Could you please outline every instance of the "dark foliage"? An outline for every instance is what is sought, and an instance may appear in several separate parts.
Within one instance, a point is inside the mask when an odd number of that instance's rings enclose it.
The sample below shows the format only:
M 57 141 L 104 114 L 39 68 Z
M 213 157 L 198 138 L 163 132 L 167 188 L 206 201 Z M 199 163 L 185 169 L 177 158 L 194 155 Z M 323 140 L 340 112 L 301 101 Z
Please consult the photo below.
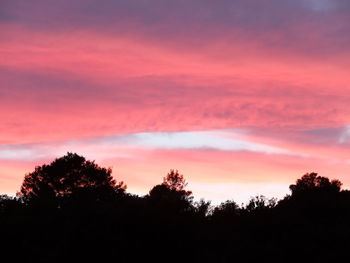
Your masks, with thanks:
M 179 214 L 187 212 L 193 210 L 192 201 L 192 192 L 184 189 L 188 185 L 182 175 L 178 173 L 178 171 L 171 170 L 163 179 L 163 183 L 155 186 L 150 190 L 149 195 L 145 197 L 154 210 L 155 213 Z
M 294 196 L 306 194 L 323 193 L 321 194 L 333 193 L 337 193 L 340 191 L 342 183 L 338 180 L 334 180 L 330 181 L 328 178 L 319 176 L 318 177 L 317 173 L 306 173 L 300 180 L 299 178 L 294 186 L 294 184 L 289 187 L 292 192 L 293 197 Z
M 79 155 L 69 153 L 50 164 L 36 167 L 34 172 L 26 174 L 18 197 L 0 196 L 0 222 L 1 250 L 3 258 L 8 255 L 17 261 L 38 262 L 96 261 L 101 262 L 247 262 L 255 261 L 264 262 L 308 261 L 313 262 L 334 262 L 340 260 L 346 252 L 349 245 L 350 223 L 350 191 L 341 190 L 341 183 L 337 180 L 330 180 L 315 173 L 306 174 L 290 186 L 291 194 L 280 200 L 268 199 L 263 196 L 255 196 L 245 205 L 239 206 L 232 199 L 213 207 L 210 202 L 202 200 L 194 202 L 192 192 L 186 189 L 187 184 L 183 176 L 173 169 L 163 178 L 163 182 L 153 187 L 146 196 L 141 197 L 126 193 L 124 183 L 118 183 L 112 178 L 111 169 L 103 168 Z
M 117 184 L 111 174 L 113 170 L 100 167 L 92 161 L 87 161 L 84 157 L 71 153 L 67 153 L 67 155 L 57 159 L 50 164 L 36 167 L 34 172 L 26 174 L 20 191 L 18 194 L 25 202 L 31 205 L 39 205 L 48 208 L 55 208 L 62 207 L 73 202 L 85 203 L 86 206 L 96 202 L 103 201 L 116 198 L 119 193 L 119 195 L 124 193 L 126 186 L 121 182 Z

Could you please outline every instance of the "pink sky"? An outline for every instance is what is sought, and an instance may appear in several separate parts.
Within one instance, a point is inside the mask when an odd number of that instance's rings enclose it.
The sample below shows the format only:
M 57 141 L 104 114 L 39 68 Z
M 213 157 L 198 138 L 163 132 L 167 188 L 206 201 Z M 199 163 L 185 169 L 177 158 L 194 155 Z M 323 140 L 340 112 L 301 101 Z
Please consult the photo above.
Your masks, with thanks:
M 25 173 L 70 151 L 76 152 L 105 166 L 113 167 L 115 178 L 126 182 L 131 193 L 144 194 L 154 185 L 162 181 L 162 177 L 171 169 L 177 169 L 184 175 L 197 198 L 203 197 L 215 201 L 233 199 L 243 203 L 251 196 L 258 194 L 281 197 L 288 193 L 288 186 L 304 173 L 314 171 L 324 176 L 341 179 L 345 187 L 350 187 L 350 73 L 350 3 L 343 0 L 236 0 L 177 0 L 156 0 L 152 1 L 108 0 L 102 2 L 95 0 L 60 1 L 36 0 L 30 2 L 4 0 L 0 5 L 0 192 L 12 194 L 18 190 Z

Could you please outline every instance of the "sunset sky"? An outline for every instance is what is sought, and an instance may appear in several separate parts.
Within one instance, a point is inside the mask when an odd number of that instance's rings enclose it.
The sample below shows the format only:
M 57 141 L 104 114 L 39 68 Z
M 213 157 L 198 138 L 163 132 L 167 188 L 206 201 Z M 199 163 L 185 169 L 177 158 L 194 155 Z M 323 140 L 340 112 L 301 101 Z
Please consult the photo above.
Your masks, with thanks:
M 288 186 L 305 173 L 314 171 L 323 176 L 340 179 L 350 189 L 350 1 L 345 0 L 75 0 L 0 0 L 0 193 L 15 194 L 19 189 L 25 173 L 68 152 L 75 152 L 103 166 L 112 167 L 115 179 L 126 181 L 129 193 L 146 194 L 152 186 L 159 183 L 170 169 L 178 169 L 185 177 L 196 198 L 204 197 L 215 202 L 233 199 L 238 202 L 246 202 L 251 195 L 262 194 L 268 197 L 282 197 L 289 192 Z

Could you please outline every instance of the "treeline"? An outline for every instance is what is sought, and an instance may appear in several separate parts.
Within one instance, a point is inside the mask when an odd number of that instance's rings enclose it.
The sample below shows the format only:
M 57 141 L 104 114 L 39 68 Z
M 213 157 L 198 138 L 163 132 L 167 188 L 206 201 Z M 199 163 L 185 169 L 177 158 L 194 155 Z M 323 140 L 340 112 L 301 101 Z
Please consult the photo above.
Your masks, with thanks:
M 139 262 L 159 261 L 170 262 L 245 262 L 255 260 L 262 262 L 269 261 L 290 261 L 311 260 L 311 262 L 328 262 L 339 260 L 345 256 L 350 243 L 350 191 L 341 189 L 341 182 L 311 173 L 306 174 L 290 186 L 291 194 L 280 200 L 258 196 L 251 199 L 248 204 L 239 206 L 232 199 L 213 207 L 210 202 L 202 200 L 195 202 L 184 177 L 175 170 L 171 170 L 163 179 L 162 183 L 153 187 L 146 196 L 139 196 L 127 193 L 125 183 L 113 180 L 111 169 L 103 168 L 79 155 L 70 153 L 48 164 L 36 167 L 34 171 L 25 175 L 21 188 L 16 197 L 0 196 L 0 222 L 1 252 L 2 257 L 9 256 L 19 261 L 40 262 L 88 261 Z

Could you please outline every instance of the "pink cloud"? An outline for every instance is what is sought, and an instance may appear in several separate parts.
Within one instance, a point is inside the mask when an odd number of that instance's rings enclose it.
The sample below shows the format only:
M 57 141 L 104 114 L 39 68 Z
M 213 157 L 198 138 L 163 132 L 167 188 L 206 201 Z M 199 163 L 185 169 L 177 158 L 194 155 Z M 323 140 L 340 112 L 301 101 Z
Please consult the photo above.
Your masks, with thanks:
M 142 193 L 157 182 L 171 168 L 179 168 L 197 187 L 194 192 L 210 196 L 208 184 L 216 183 L 216 189 L 223 189 L 223 184 L 244 184 L 266 191 L 258 185 L 276 183 L 275 189 L 281 193 L 281 184 L 288 184 L 304 173 L 315 169 L 325 176 L 337 176 L 349 185 L 346 175 L 349 171 L 347 129 L 350 121 L 349 64 L 350 59 L 349 38 L 349 5 L 342 1 L 333 1 L 330 5 L 302 0 L 292 1 L 223 1 L 216 2 L 191 0 L 175 2 L 156 1 L 150 6 L 148 1 L 141 1 L 136 5 L 129 1 L 106 1 L 103 6 L 94 0 L 49 2 L 38 0 L 33 3 L 5 1 L 0 14 L 0 80 L 0 147 L 6 147 L 29 143 L 35 148 L 43 142 L 52 154 L 36 161 L 46 161 L 77 145 L 71 144 L 57 152 L 50 149 L 70 139 L 94 140 L 98 136 L 166 131 L 170 132 L 241 128 L 248 132 L 238 135 L 239 139 L 285 149 L 295 155 L 271 155 L 254 152 L 193 149 L 145 149 L 136 145 L 117 150 L 111 146 L 89 145 L 85 142 L 77 147 L 97 158 L 104 164 L 117 166 L 117 175 L 126 180 L 132 190 Z M 18 176 L 35 164 L 18 159 L 0 162 L 0 178 L 6 192 L 19 182 Z M 231 191 L 226 187 L 222 197 L 229 197 Z
M 301 58 L 293 58 L 288 52 L 284 56 L 269 54 L 253 45 L 246 46 L 247 51 L 240 54 L 245 44 L 239 40 L 223 48 L 227 55 L 225 59 L 215 57 L 216 49 L 183 51 L 152 43 L 146 39 L 141 43 L 132 38 L 121 38 L 93 33 L 50 33 L 34 32 L 21 28 L 16 28 L 7 40 L 1 44 L 2 53 L 5 59 L 0 62 L 2 68 L 7 70 L 4 75 L 14 74 L 13 78 L 4 76 L 3 89 L 7 89 L 1 105 L 1 117 L 4 121 L 1 128 L 3 141 L 11 142 L 24 142 L 71 138 L 83 136 L 106 135 L 150 130 L 159 131 L 194 130 L 217 128 L 248 127 L 322 127 L 346 125 L 349 119 L 349 111 L 347 105 L 348 97 L 345 93 L 349 79 L 346 70 L 338 66 L 342 63 L 316 62 Z

